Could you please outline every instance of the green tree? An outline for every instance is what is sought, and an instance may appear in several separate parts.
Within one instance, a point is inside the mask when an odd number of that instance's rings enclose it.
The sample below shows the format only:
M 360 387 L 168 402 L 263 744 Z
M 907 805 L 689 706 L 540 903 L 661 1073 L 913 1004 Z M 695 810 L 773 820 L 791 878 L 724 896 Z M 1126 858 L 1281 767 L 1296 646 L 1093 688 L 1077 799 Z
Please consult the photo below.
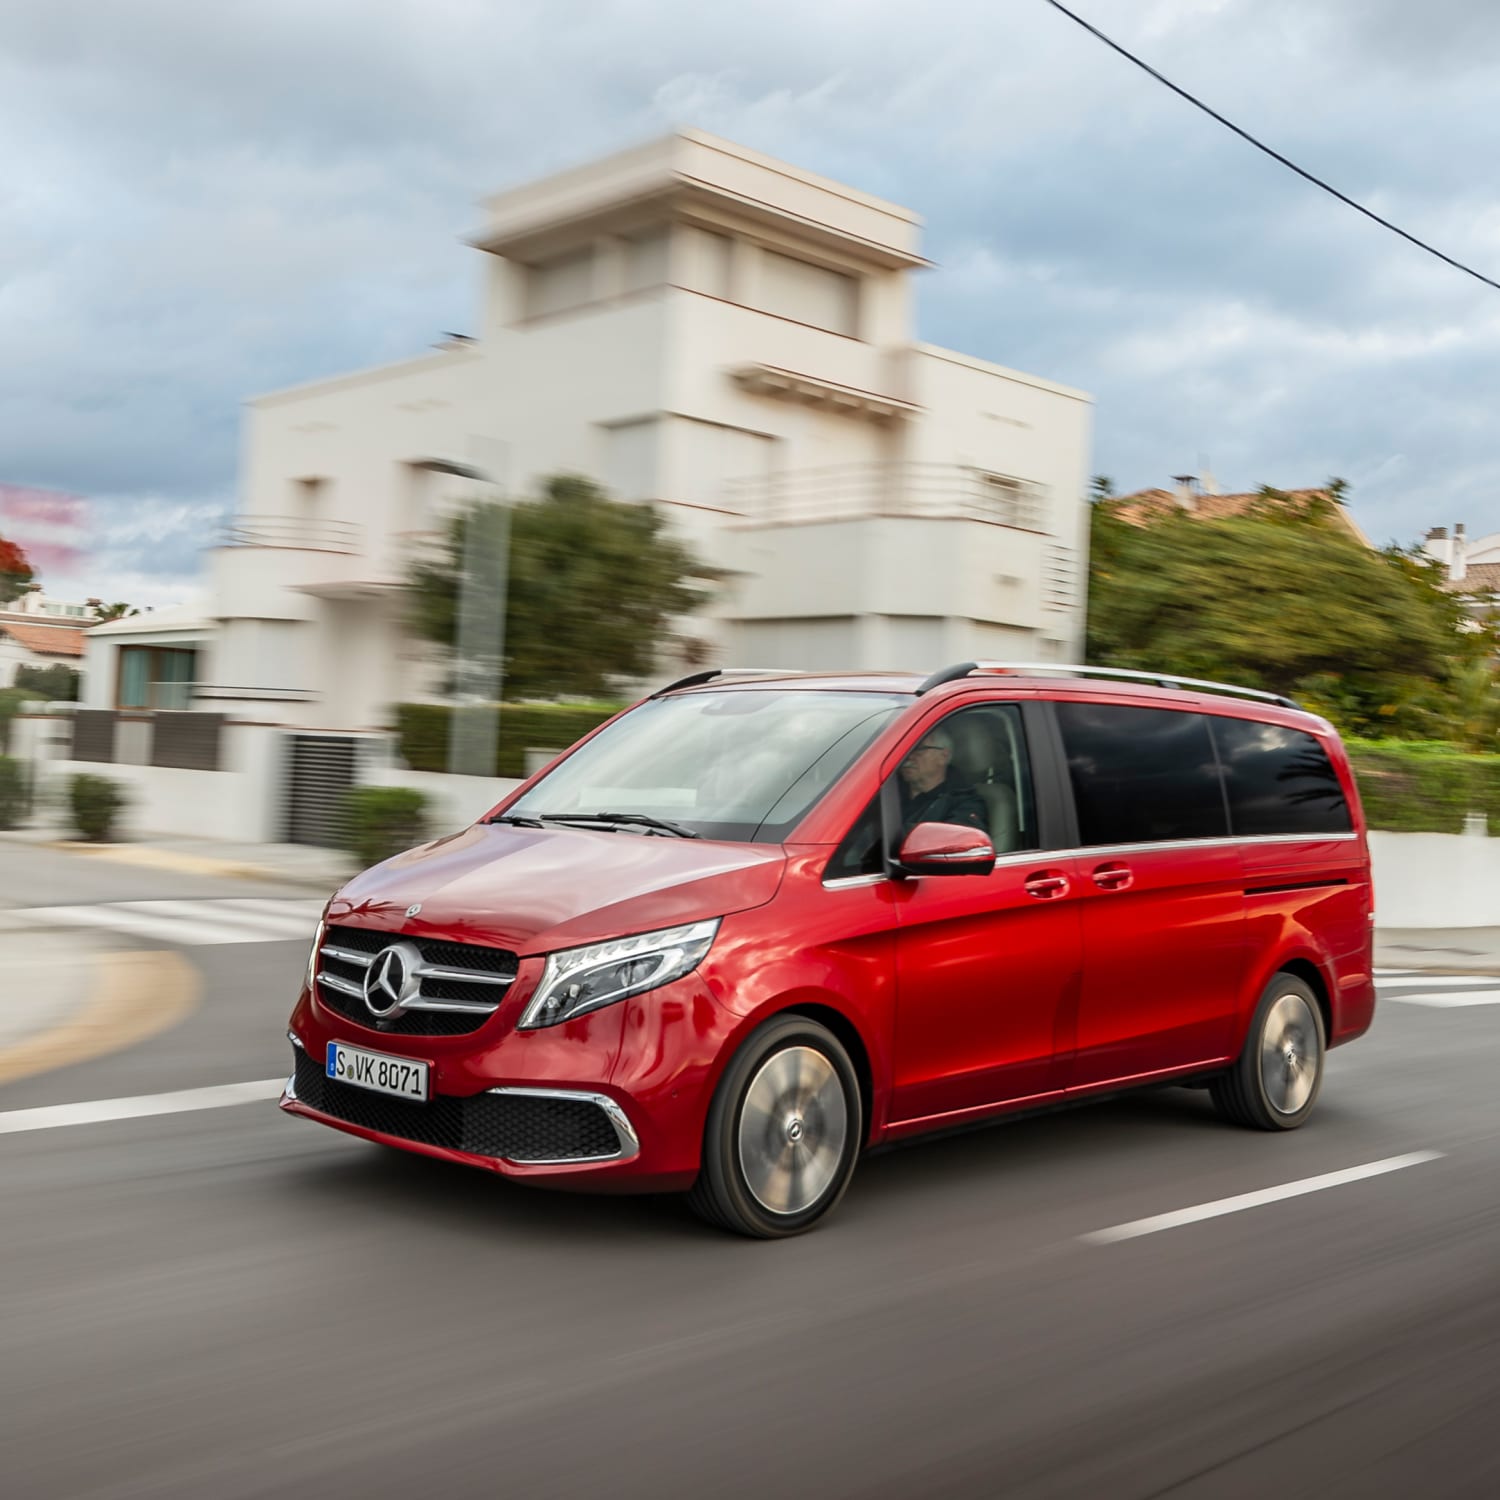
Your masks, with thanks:
M 504 647 L 504 692 L 510 698 L 607 695 L 615 681 L 649 674 L 671 620 L 695 610 L 703 598 L 689 581 L 706 575 L 691 553 L 667 534 L 664 518 L 650 506 L 615 502 L 590 480 L 565 474 L 548 480 L 539 498 L 505 507 L 476 503 L 450 522 L 436 557 L 414 563 L 408 574 L 408 621 L 414 633 L 451 649 L 455 646 L 461 585 L 469 558 L 509 556 Z M 473 585 L 494 588 L 494 578 L 474 578 Z
M 1174 511 L 1143 526 L 1129 524 L 1108 501 L 1094 507 L 1087 658 L 1096 664 L 1161 670 L 1243 683 L 1296 697 L 1352 733 L 1493 743 L 1495 631 L 1470 620 L 1460 601 L 1442 586 L 1442 570 L 1414 548 L 1373 551 L 1351 536 L 1334 514 L 1347 488 L 1336 481 L 1326 494 L 1297 499 L 1263 488 L 1262 503 L 1243 516 L 1213 521 Z
M 100 622 L 106 622 L 139 615 L 139 609 L 131 606 L 124 601 L 112 603 L 99 608 L 95 619 Z

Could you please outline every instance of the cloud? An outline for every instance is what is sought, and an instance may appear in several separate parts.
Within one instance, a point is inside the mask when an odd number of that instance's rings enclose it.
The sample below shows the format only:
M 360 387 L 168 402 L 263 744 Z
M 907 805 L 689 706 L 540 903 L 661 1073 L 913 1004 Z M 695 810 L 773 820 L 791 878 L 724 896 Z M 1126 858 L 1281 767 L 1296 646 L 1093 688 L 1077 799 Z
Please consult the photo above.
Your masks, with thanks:
M 1090 389 L 1097 399 L 1095 466 L 1132 488 L 1209 458 L 1225 484 L 1304 483 L 1338 472 L 1357 480 L 1355 509 L 1372 532 L 1410 537 L 1435 520 L 1500 527 L 1488 401 L 1500 361 L 1500 296 L 1438 264 L 1276 166 L 1040 3 L 769 0 L 752 8 L 624 1 L 265 0 L 251 8 L 179 0 L 53 1 L 0 12 L 0 287 L 0 478 L 90 493 L 109 517 L 96 566 L 174 588 L 191 576 L 203 526 L 233 503 L 241 401 L 249 394 L 421 351 L 441 330 L 473 328 L 479 259 L 460 245 L 482 194 L 658 133 L 672 123 L 696 123 L 918 209 L 938 268 L 920 288 L 921 336 Z M 1500 275 L 1500 222 L 1483 131 L 1500 70 L 1500 9 L 1454 0 L 1369 0 L 1357 6 L 1292 0 L 1076 0 L 1087 17 L 1273 145 L 1462 259 Z

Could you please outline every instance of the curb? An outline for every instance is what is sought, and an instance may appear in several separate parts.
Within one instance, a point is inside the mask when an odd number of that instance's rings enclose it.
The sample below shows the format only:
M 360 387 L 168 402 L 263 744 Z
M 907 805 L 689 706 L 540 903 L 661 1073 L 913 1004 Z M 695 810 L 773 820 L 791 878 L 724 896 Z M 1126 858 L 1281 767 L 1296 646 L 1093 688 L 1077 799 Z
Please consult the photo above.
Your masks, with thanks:
M 304 872 L 290 872 L 267 865 L 162 849 L 148 844 L 98 843 L 77 840 L 20 838 L 0 834 L 0 840 L 56 852 L 61 852 L 175 873 L 226 879 L 244 879 L 271 882 L 328 893 L 351 878 L 353 871 L 331 872 L 326 877 Z
M 0 1049 L 0 1085 L 96 1059 L 127 1048 L 179 1023 L 198 1005 L 201 989 L 199 971 L 186 959 L 173 951 L 133 951 L 99 953 L 92 958 L 96 981 L 88 1001 L 58 1024 Z

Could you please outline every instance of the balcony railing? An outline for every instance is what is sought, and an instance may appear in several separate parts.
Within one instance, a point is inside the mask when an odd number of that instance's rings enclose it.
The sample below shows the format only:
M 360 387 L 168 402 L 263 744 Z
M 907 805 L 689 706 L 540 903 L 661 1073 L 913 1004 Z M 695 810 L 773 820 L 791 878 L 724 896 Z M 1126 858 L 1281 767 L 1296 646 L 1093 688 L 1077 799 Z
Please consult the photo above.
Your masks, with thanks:
M 299 517 L 246 515 L 237 518 L 222 530 L 220 537 L 221 545 L 288 548 L 339 553 L 358 552 L 360 531 L 356 524 L 334 520 L 316 520 Z
M 741 514 L 747 527 L 883 516 L 968 519 L 1039 532 L 1046 529 L 1048 491 L 1042 484 L 965 465 L 909 462 L 870 462 L 798 469 L 726 483 L 723 494 L 725 507 Z

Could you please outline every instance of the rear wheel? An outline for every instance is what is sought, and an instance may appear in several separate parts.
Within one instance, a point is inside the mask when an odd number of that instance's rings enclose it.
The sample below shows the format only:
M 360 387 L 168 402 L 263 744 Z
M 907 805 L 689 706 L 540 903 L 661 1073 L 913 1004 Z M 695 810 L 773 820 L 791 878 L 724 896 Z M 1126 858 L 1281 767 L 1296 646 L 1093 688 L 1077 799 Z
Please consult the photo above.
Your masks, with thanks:
M 863 1130 L 861 1099 L 853 1064 L 837 1038 L 817 1022 L 797 1015 L 772 1019 L 750 1036 L 732 1061 L 718 1087 L 706 1125 L 701 1174 L 690 1194 L 690 1204 L 706 1220 L 741 1234 L 763 1238 L 784 1237 L 806 1229 L 828 1212 L 844 1193 L 856 1162 Z
M 1236 1124 L 1263 1130 L 1290 1130 L 1302 1125 L 1311 1113 L 1321 1088 L 1326 1047 L 1325 1029 L 1318 1001 L 1306 981 L 1282 972 L 1274 977 L 1262 996 L 1241 1055 L 1234 1067 L 1212 1081 L 1212 1099 L 1222 1114 Z

